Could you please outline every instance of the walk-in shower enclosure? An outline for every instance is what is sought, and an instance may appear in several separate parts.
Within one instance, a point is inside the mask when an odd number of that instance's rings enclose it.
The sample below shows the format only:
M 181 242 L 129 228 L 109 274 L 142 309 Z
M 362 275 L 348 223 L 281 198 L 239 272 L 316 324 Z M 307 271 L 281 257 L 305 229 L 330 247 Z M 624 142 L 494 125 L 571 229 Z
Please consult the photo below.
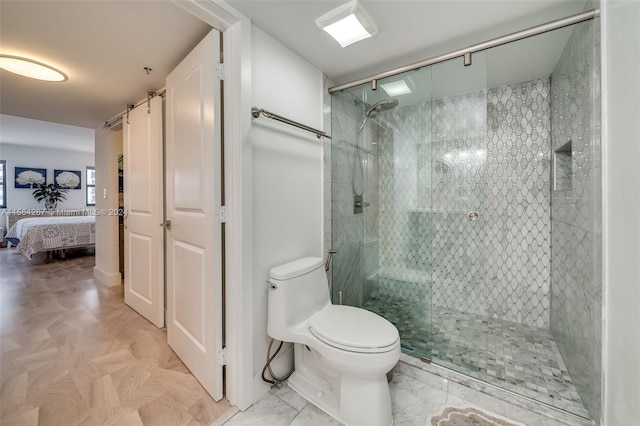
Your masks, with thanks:
M 403 352 L 586 418 L 600 419 L 601 222 L 599 23 L 597 19 L 474 54 L 471 66 L 464 66 L 462 57 L 377 81 L 377 91 L 368 83 L 332 94 L 331 191 L 331 245 L 335 250 L 332 273 L 332 301 L 362 307 L 383 315 L 399 328 Z

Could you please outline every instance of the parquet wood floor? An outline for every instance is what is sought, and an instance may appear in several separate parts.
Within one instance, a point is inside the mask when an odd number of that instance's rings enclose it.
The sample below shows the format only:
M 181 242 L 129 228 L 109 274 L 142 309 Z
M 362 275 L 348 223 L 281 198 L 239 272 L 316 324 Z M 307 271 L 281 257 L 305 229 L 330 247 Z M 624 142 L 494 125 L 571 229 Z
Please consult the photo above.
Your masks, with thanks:
M 166 343 L 166 330 L 157 328 L 124 304 L 122 286 L 107 288 L 93 279 L 94 256 L 90 248 L 68 252 L 66 259 L 47 260 L 44 254 L 36 255 L 30 261 L 15 249 L 2 248 L 0 255 L 0 425 L 156 425 L 161 426 L 222 424 L 238 410 L 225 399 L 217 403 L 210 397 Z

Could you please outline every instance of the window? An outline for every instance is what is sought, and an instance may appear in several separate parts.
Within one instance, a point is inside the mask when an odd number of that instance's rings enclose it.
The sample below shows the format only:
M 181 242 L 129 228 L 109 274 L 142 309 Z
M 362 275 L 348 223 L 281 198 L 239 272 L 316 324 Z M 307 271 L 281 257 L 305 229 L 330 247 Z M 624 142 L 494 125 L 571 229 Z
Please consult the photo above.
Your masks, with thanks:
M 86 166 L 86 206 L 95 206 L 95 198 L 96 200 L 95 191 L 95 168 L 92 166 Z
M 0 208 L 7 208 L 6 190 L 7 192 L 6 179 L 7 172 L 6 169 L 6 160 L 0 160 Z

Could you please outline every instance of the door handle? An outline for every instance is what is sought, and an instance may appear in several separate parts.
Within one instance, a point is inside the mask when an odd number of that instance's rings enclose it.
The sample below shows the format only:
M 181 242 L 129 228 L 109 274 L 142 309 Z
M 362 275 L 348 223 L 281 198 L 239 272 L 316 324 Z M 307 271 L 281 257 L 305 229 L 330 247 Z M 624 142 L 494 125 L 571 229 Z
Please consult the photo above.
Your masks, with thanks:
M 165 220 L 164 222 L 159 225 L 160 226 L 168 230 L 172 229 L 171 228 L 171 220 Z

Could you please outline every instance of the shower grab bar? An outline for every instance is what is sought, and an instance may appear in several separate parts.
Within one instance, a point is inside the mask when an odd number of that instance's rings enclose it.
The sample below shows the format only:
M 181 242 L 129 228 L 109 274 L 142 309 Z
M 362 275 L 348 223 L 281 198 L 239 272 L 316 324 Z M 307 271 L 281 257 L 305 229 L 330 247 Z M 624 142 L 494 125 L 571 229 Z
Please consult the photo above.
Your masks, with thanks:
M 266 117 L 287 124 L 307 131 L 315 134 L 319 138 L 324 137 L 330 139 L 332 138 L 324 132 L 279 115 L 263 109 L 255 107 L 252 107 L 251 113 L 253 118 L 258 118 L 261 114 Z

